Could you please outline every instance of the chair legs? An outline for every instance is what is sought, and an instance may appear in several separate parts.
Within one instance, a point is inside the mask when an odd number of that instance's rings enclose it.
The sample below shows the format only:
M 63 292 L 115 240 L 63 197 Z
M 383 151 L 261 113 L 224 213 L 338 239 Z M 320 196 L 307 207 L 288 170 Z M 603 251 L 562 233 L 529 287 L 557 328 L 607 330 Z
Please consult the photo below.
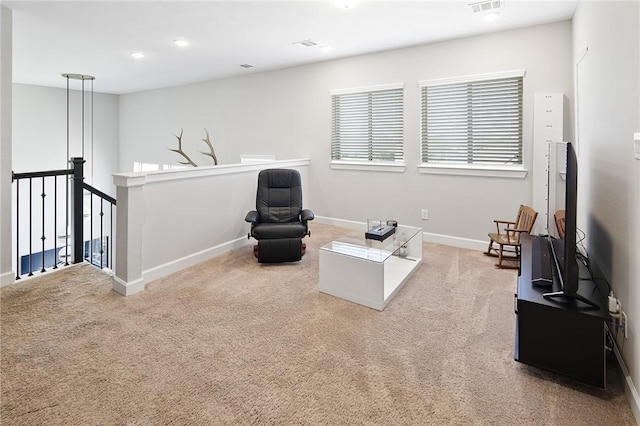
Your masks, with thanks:
M 488 248 L 486 252 L 483 252 L 487 255 L 492 255 L 491 251 L 494 250 L 493 245 L 493 240 L 490 240 Z

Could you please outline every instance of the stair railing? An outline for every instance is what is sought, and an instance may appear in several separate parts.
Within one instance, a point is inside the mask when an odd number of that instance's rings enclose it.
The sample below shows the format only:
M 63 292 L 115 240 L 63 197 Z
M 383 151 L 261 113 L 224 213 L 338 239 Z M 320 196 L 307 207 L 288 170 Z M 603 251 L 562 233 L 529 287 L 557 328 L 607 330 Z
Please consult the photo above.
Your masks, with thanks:
M 113 269 L 113 254 L 112 249 L 114 242 L 113 233 L 114 210 L 116 200 L 103 192 L 84 182 L 83 167 L 85 160 L 78 157 L 71 158 L 72 168 L 68 169 L 20 173 L 12 173 L 12 180 L 16 182 L 16 228 L 16 280 L 20 280 L 22 275 L 33 276 L 34 271 L 46 272 L 46 268 L 57 269 L 60 265 L 68 266 L 70 258 L 74 264 L 82 262 L 87 252 L 90 263 L 97 267 Z M 21 235 L 25 226 L 21 221 L 28 216 L 28 255 L 21 255 Z M 98 251 L 95 250 L 96 240 L 94 230 L 94 197 L 99 205 L 99 228 Z M 89 217 L 90 222 L 89 233 L 89 240 L 85 242 L 84 229 L 85 216 Z M 89 195 L 89 213 L 86 215 L 83 200 L 85 192 Z M 40 252 L 34 254 L 34 232 L 39 238 Z M 108 214 L 109 226 L 109 233 L 105 236 L 104 215 Z M 63 220 L 65 226 L 63 235 L 55 235 Z M 21 200 L 22 190 L 27 190 L 27 200 Z M 38 203 L 33 191 L 40 191 Z M 46 244 L 48 239 L 53 239 L 53 244 Z M 105 212 L 105 202 L 109 209 Z M 64 240 L 58 245 L 59 238 Z M 23 213 L 25 207 L 28 213 Z

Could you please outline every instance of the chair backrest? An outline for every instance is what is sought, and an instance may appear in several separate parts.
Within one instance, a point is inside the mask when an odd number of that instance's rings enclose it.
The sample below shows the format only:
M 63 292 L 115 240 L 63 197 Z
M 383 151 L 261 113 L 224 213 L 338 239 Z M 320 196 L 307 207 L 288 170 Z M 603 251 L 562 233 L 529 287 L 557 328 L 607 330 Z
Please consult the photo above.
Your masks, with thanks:
M 302 193 L 301 178 L 298 170 L 286 169 L 267 169 L 261 171 L 258 176 L 258 184 L 256 202 L 256 209 L 260 216 L 260 222 L 273 223 L 285 223 L 299 221 L 299 216 L 302 209 Z
M 557 210 L 554 215 L 554 219 L 558 233 L 558 235 L 560 239 L 564 239 L 565 233 L 565 211 L 563 210 Z
M 519 209 L 517 217 L 515 222 L 515 228 L 524 232 L 530 233 L 533 226 L 537 217 L 538 213 L 530 207 L 521 205 Z M 520 234 L 518 232 L 518 240 Z

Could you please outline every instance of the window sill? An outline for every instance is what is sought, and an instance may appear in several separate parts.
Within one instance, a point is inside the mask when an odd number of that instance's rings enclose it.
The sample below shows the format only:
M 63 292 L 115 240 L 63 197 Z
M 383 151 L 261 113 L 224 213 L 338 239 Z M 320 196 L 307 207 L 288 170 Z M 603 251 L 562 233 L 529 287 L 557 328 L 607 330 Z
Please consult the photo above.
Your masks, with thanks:
M 521 168 L 490 166 L 471 166 L 467 165 L 441 164 L 437 165 L 433 164 L 424 164 L 424 163 L 418 166 L 419 172 L 425 174 L 453 175 L 464 176 L 494 177 L 505 178 L 524 179 L 527 175 L 528 170 Z
M 331 169 L 344 170 L 378 171 L 385 172 L 397 172 L 401 173 L 405 171 L 406 167 L 405 163 L 395 163 L 373 162 L 337 161 L 332 161 L 330 164 Z

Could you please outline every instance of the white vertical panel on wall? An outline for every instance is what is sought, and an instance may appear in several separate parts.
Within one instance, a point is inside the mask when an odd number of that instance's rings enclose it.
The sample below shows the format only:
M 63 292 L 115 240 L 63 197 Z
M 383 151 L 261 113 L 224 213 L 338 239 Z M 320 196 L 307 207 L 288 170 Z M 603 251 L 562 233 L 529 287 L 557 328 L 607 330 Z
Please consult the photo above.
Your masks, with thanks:
M 0 65 L 0 170 L 0 285 L 13 283 L 15 274 L 12 270 L 12 240 L 11 236 L 12 208 L 11 170 L 12 166 L 12 21 L 12 11 L 4 6 L 0 6 L 0 55 L 1 59 Z
M 563 103 L 564 97 L 562 93 L 546 93 L 534 95 L 533 140 L 533 207 L 539 213 L 533 230 L 534 234 L 548 234 L 547 192 L 547 164 L 548 142 L 563 142 Z

